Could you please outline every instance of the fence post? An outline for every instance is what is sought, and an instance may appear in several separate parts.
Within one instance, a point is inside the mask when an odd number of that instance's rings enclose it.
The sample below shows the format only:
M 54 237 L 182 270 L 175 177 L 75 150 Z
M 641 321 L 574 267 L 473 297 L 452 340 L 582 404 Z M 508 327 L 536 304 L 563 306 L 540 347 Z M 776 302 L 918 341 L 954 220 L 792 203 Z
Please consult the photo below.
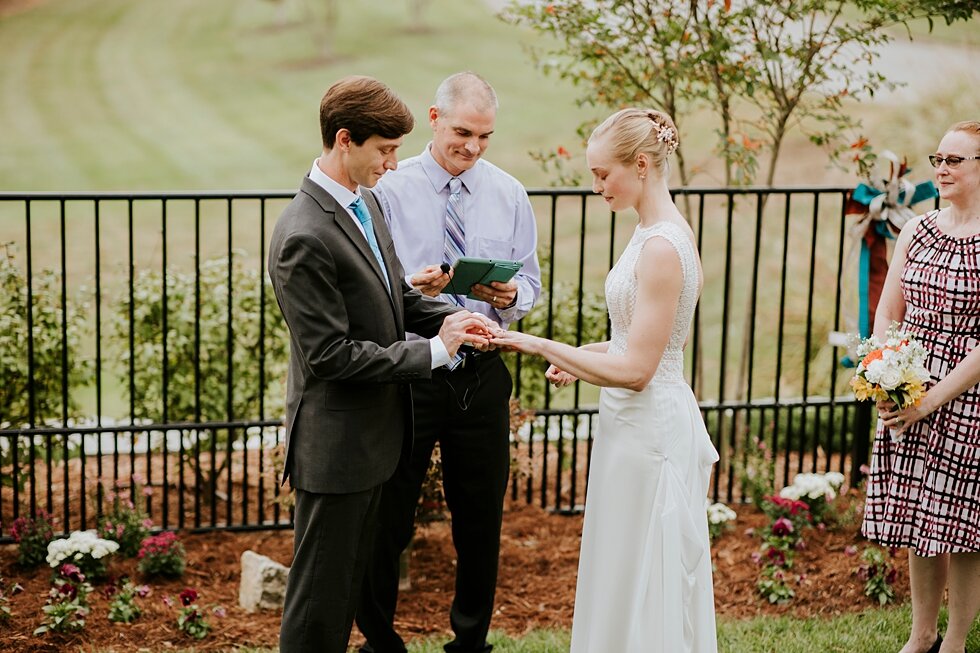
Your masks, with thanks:
M 869 462 L 871 418 L 872 401 L 860 401 L 855 406 L 855 411 L 850 474 L 850 487 L 857 487 L 863 479 L 861 468 Z

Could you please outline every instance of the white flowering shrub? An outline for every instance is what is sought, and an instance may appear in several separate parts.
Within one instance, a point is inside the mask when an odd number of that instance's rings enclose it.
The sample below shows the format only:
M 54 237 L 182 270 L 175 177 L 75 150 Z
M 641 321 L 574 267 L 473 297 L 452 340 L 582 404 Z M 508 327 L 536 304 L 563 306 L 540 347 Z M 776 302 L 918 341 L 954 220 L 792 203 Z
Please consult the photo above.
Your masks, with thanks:
M 792 484 L 783 488 L 779 494 L 782 498 L 807 502 L 815 521 L 819 523 L 824 521 L 826 512 L 830 504 L 838 495 L 839 490 L 845 480 L 843 474 L 836 472 L 829 472 L 825 473 L 802 473 L 795 476 Z
M 709 535 L 712 541 L 720 537 L 723 532 L 730 530 L 737 516 L 736 512 L 726 505 L 720 502 L 707 505 L 707 512 Z
M 78 567 L 87 579 L 96 579 L 105 577 L 107 564 L 110 556 L 119 550 L 119 543 L 98 537 L 95 530 L 74 531 L 66 538 L 54 540 L 48 544 L 48 552 L 46 561 L 50 567 L 57 568 L 64 563 L 71 563 Z

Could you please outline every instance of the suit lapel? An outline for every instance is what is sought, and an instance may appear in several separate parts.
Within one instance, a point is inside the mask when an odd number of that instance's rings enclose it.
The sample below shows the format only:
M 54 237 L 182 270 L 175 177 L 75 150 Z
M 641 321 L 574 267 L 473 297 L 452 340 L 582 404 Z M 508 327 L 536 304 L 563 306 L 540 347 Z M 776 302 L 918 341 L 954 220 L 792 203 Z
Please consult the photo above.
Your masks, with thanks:
M 358 250 L 365 262 L 372 270 L 379 283 L 384 286 L 384 279 L 379 265 L 363 233 L 354 223 L 347 212 L 346 208 L 341 206 L 328 192 L 307 177 L 303 181 L 302 190 L 312 197 L 321 207 L 325 212 L 334 214 L 336 223 L 340 229 Z M 385 248 L 378 239 L 386 266 L 390 270 L 391 266 L 385 254 Z M 372 221 L 377 225 L 378 217 L 372 211 Z M 384 287 L 384 291 L 390 295 L 388 288 Z M 376 229 L 375 234 L 378 238 L 378 230 Z M 397 287 L 392 284 L 393 291 Z
M 396 250 L 384 215 L 376 198 L 371 190 L 362 188 L 361 193 L 367 207 L 372 216 L 375 233 L 389 279 L 392 297 L 392 303 L 396 318 L 396 323 L 400 331 L 404 330 L 403 302 L 394 300 L 394 296 L 397 291 L 400 295 L 402 279 L 394 276 L 394 272 L 401 269 L 401 265 L 394 254 Z

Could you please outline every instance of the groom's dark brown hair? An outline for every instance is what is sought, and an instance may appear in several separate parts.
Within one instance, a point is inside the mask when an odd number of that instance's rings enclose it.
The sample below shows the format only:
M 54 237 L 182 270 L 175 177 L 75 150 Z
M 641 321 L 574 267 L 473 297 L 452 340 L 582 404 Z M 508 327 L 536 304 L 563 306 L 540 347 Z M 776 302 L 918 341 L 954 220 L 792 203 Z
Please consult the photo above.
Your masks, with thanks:
M 387 139 L 395 139 L 409 133 L 414 128 L 414 118 L 405 103 L 388 87 L 378 80 L 365 76 L 348 76 L 334 83 L 326 92 L 321 101 L 320 110 L 320 125 L 323 144 L 326 149 L 332 149 L 338 130 L 346 128 L 350 132 L 352 141 L 360 146 L 374 134 Z

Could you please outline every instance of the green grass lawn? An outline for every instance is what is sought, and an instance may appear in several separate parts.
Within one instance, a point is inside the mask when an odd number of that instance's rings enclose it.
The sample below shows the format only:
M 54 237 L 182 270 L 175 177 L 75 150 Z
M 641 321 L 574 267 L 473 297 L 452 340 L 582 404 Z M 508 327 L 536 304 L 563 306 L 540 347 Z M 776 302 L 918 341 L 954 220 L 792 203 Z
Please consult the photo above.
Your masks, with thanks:
M 578 154 L 576 127 L 583 119 L 606 115 L 607 109 L 578 107 L 579 89 L 537 71 L 525 47 L 536 40 L 528 31 L 501 22 L 482 1 L 430 0 L 426 14 L 429 30 L 411 30 L 407 2 L 378 3 L 367 0 L 342 1 L 330 60 L 321 56 L 301 0 L 283 0 L 288 11 L 280 22 L 276 3 L 262 0 L 143 0 L 42 0 L 35 8 L 0 19 L 0 190 L 293 189 L 318 150 L 317 104 L 326 86 L 341 76 L 354 73 L 374 75 L 392 85 L 411 106 L 419 123 L 404 145 L 402 156 L 414 155 L 430 137 L 425 115 L 438 82 L 452 72 L 467 68 L 483 73 L 496 87 L 502 104 L 489 157 L 530 186 L 544 185 L 549 179 L 527 155 L 528 150 L 564 145 Z M 934 146 L 939 126 L 962 118 L 978 100 L 975 85 L 950 79 L 940 98 L 932 91 L 897 107 L 886 97 L 851 107 L 875 145 L 913 154 Z M 694 183 L 715 185 L 712 115 L 685 115 L 685 153 L 692 166 L 709 171 Z M 789 138 L 785 169 L 776 179 L 783 183 L 828 183 L 850 176 L 819 165 L 795 166 L 794 155 L 810 162 L 816 154 L 803 139 Z M 947 26 L 939 20 L 930 34 L 922 24 L 915 27 L 915 41 L 963 46 L 965 58 L 978 47 L 975 24 Z M 902 31 L 895 31 L 896 41 L 907 42 Z M 924 80 L 900 79 L 914 87 Z
M 379 3 L 360 0 L 341 3 L 332 60 L 323 60 L 296 1 L 282 26 L 276 21 L 276 4 L 259 0 L 157 0 L 135 3 L 124 0 L 47 0 L 35 9 L 0 20 L 0 116 L 4 145 L 0 152 L 0 188 L 7 190 L 294 188 L 319 150 L 318 105 L 326 86 L 346 74 L 369 74 L 386 81 L 408 102 L 419 122 L 401 150 L 402 157 L 417 154 L 431 134 L 425 116 L 438 82 L 461 68 L 480 71 L 496 86 L 501 104 L 492 158 L 523 179 L 531 177 L 536 166 L 525 153 L 571 133 L 587 113 L 574 107 L 574 90 L 536 71 L 522 48 L 530 36 L 496 19 L 482 2 L 432 1 L 427 14 L 432 29 L 425 32 L 408 30 L 407 3 Z
M 830 618 L 795 619 L 786 617 L 760 617 L 745 621 L 724 619 L 719 622 L 718 651 L 724 653 L 893 653 L 901 648 L 907 638 L 911 616 L 907 605 Z M 515 639 L 499 633 L 491 633 L 490 641 L 497 653 L 567 653 L 571 636 L 565 630 L 535 630 L 523 637 Z M 442 653 L 442 646 L 448 638 L 438 637 L 412 641 L 408 647 L 409 653 Z M 980 620 L 971 631 L 967 644 L 968 653 L 980 653 Z M 278 649 L 247 649 L 235 649 L 240 653 L 276 653 Z M 944 610 L 940 619 L 940 631 L 945 630 L 946 616 Z M 109 653 L 109 651 L 96 650 L 85 653 Z M 181 653 L 190 653 L 195 649 L 187 649 Z

